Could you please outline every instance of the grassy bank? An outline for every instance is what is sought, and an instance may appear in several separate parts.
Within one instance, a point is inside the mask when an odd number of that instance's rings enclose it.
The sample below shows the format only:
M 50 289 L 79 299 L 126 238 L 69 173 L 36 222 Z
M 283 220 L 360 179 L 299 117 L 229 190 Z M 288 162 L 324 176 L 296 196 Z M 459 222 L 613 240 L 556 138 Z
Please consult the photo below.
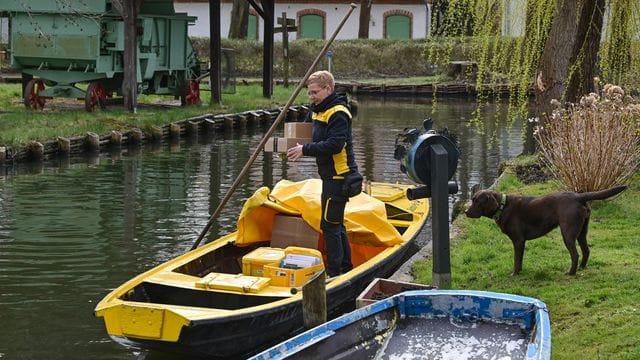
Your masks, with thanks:
M 513 264 L 513 250 L 511 242 L 499 229 L 492 219 L 468 219 L 464 215 L 455 220 L 454 225 L 459 231 L 452 241 L 451 254 L 452 288 L 482 290 L 511 293 L 538 298 L 546 303 L 549 308 L 552 328 L 552 359 L 640 359 L 640 346 L 637 341 L 640 337 L 640 236 L 638 232 L 638 220 L 640 216 L 640 174 L 637 174 L 629 189 L 615 198 L 603 201 L 594 201 L 588 237 L 591 248 L 590 262 L 585 269 L 579 269 L 576 276 L 564 275 L 570 265 L 570 259 L 558 229 L 543 237 L 527 242 L 522 273 L 517 276 L 510 276 Z M 499 182 L 498 191 L 517 194 L 540 195 L 555 191 L 559 188 L 553 182 L 525 185 L 512 175 L 506 175 Z M 416 281 L 430 285 L 432 264 L 430 260 L 415 263 Z
M 274 87 L 274 94 L 271 100 L 262 97 L 262 86 L 256 85 L 238 86 L 236 94 L 223 94 L 223 105 L 206 105 L 190 107 L 179 107 L 179 101 L 173 101 L 171 96 L 140 96 L 137 114 L 132 114 L 124 110 L 121 104 L 108 105 L 107 110 L 90 113 L 85 112 L 83 101 L 72 99 L 59 99 L 48 100 L 45 111 L 36 111 L 25 108 L 22 102 L 20 84 L 0 84 L 0 146 L 19 147 L 33 141 L 44 141 L 61 137 L 69 137 L 81 135 L 90 132 L 101 134 L 116 130 L 123 131 L 133 128 L 145 129 L 154 125 L 162 125 L 203 114 L 234 113 L 259 109 L 269 109 L 284 105 L 295 89 L 295 85 L 288 88 L 281 86 Z M 303 103 L 308 100 L 303 91 L 295 103 Z M 203 102 L 210 100 L 210 92 L 201 92 Z

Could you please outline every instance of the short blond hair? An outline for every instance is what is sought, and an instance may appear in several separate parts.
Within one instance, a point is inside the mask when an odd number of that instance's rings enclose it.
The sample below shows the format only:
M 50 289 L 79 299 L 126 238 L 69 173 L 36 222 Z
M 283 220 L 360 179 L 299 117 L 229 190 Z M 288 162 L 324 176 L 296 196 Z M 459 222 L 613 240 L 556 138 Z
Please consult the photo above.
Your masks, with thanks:
M 321 87 L 328 86 L 333 92 L 335 85 L 335 81 L 333 75 L 328 71 L 323 70 L 321 71 L 317 71 L 311 74 L 307 81 L 307 86 L 311 84 L 316 84 Z

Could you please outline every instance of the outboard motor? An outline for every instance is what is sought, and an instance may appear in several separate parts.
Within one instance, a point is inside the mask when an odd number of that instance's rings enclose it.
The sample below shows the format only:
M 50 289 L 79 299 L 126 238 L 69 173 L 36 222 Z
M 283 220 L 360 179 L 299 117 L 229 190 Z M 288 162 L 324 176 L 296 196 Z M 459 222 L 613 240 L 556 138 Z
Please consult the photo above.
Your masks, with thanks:
M 407 174 L 412 180 L 425 186 L 415 188 L 407 190 L 407 197 L 411 200 L 429 197 L 431 196 L 431 156 L 430 149 L 432 145 L 440 144 L 448 152 L 448 168 L 447 179 L 450 180 L 453 176 L 456 170 L 460 153 L 456 144 L 457 142 L 455 138 L 446 128 L 440 131 L 432 130 L 433 124 L 433 120 L 428 118 L 423 121 L 424 133 L 417 128 L 411 129 L 405 129 L 404 133 L 397 135 L 395 145 L 394 158 L 401 162 L 400 168 L 402 172 Z M 458 190 L 457 182 L 449 180 L 448 185 L 449 194 L 455 194 Z

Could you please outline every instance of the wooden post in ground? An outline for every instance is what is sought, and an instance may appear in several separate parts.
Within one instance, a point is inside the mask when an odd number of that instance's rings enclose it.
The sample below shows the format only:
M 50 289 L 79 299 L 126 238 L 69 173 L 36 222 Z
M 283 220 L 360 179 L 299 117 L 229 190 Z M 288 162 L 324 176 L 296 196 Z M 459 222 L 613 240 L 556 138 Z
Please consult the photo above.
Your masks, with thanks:
M 38 161 L 43 159 L 44 155 L 44 147 L 42 143 L 35 141 L 33 141 L 33 142 L 29 144 L 28 149 L 29 156 L 31 159 L 38 160 Z
M 71 151 L 71 146 L 70 139 L 61 137 L 58 137 L 57 140 L 59 153 L 65 155 L 69 155 Z
M 205 132 L 211 132 L 215 130 L 215 122 L 214 120 L 209 118 L 205 118 L 203 121 L 203 128 Z
M 305 328 L 309 329 L 324 323 L 327 321 L 326 293 L 325 280 L 325 272 L 322 271 L 309 281 L 302 287 L 303 295 L 303 319 Z
M 162 140 L 163 136 L 163 130 L 161 127 L 157 126 L 152 126 L 150 127 L 151 137 L 154 142 L 159 142 Z
M 114 147 L 120 147 L 122 144 L 122 138 L 123 136 L 121 132 L 115 130 L 111 132 L 110 145 Z
M 199 122 L 195 121 L 188 121 L 187 124 L 186 130 L 190 137 L 195 137 L 198 135 L 199 127 Z
M 181 128 L 179 124 L 175 123 L 171 123 L 170 126 L 170 138 L 173 140 L 179 140 L 180 136 Z
M 128 139 L 130 144 L 141 144 L 143 139 L 143 133 L 141 129 L 137 128 L 131 130 L 130 134 L 130 138 Z
M 100 147 L 99 136 L 95 133 L 91 132 L 87 132 L 87 133 L 84 140 L 85 146 L 89 151 L 98 151 Z

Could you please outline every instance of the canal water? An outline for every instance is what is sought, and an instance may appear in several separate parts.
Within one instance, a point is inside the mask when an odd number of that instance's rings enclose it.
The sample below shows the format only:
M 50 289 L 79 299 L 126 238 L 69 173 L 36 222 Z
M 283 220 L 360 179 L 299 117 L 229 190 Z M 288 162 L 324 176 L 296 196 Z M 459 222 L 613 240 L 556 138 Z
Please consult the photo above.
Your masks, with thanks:
M 170 359 L 167 355 L 130 350 L 115 344 L 106 334 L 102 321 L 93 317 L 93 310 L 98 301 L 112 289 L 132 277 L 189 249 L 267 129 L 266 125 L 247 128 L 240 128 L 170 144 L 150 145 L 94 156 L 56 160 L 42 164 L 0 168 L 0 350 L 0 359 Z M 469 123 L 475 106 L 470 100 L 438 100 L 436 108 L 430 99 L 375 99 L 359 98 L 359 115 L 353 122 L 356 157 L 363 174 L 372 181 L 408 182 L 407 176 L 399 171 L 399 164 L 393 157 L 395 136 L 406 128 L 420 126 L 424 117 L 433 117 L 437 128 L 446 127 L 458 136 L 462 154 L 456 175 L 461 191 L 450 199 L 466 198 L 470 184 L 490 185 L 497 176 L 497 163 L 521 153 L 521 122 L 508 126 L 504 117 L 506 105 L 487 105 L 483 122 L 484 132 Z M 274 154 L 261 154 L 212 229 L 209 238 L 232 231 L 244 199 L 263 185 L 271 186 L 280 179 L 300 180 L 317 176 L 315 164 L 311 157 L 291 164 Z

